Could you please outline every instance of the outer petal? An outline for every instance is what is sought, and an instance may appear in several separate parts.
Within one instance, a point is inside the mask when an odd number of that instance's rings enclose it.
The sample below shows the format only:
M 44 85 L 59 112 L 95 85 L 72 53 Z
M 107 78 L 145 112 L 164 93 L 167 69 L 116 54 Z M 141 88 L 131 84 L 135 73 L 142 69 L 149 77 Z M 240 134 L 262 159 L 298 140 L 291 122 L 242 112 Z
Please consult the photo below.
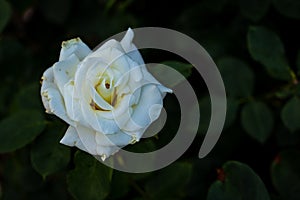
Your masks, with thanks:
M 76 130 L 73 126 L 69 126 L 65 134 L 61 140 L 60 139 L 60 143 L 61 143 L 68 146 L 77 146 L 79 142 L 80 143 L 81 143 L 80 139 Z
M 85 149 L 85 151 L 93 155 L 97 155 L 97 145 L 95 137 L 96 132 L 91 129 L 85 127 L 78 124 L 76 127 L 77 132 L 80 139 Z
M 75 123 L 67 116 L 65 105 L 64 106 L 64 101 L 56 85 L 52 82 L 54 78 L 53 77 L 53 68 L 48 68 L 50 69 L 46 70 L 43 76 L 43 81 L 41 89 L 41 94 L 43 103 L 45 108 L 46 108 L 46 112 L 55 114 L 57 116 L 71 125 Z
M 125 52 L 123 48 L 119 42 L 113 39 L 106 42 L 101 46 L 94 51 L 89 57 L 98 57 L 107 59 L 107 63 L 108 63 L 114 59 L 116 54 L 112 54 L 112 58 L 110 55 L 112 50 L 115 49 L 122 53 L 123 54 L 125 54 Z
M 75 127 L 69 126 L 64 136 L 61 140 L 60 143 L 61 143 L 68 146 L 75 146 L 80 149 L 88 153 L 90 153 L 80 139 L 77 131 Z
M 54 77 L 54 81 L 57 85 L 59 89 L 63 96 L 64 96 L 64 85 L 70 81 L 70 80 L 74 80 L 75 73 L 78 67 L 79 61 L 77 57 L 73 54 L 66 60 L 62 61 L 61 61 L 54 64 L 53 69 Z
M 114 40 L 110 40 L 103 45 L 105 46 L 102 46 L 94 52 L 87 57 L 86 60 L 93 59 L 98 58 L 96 59 L 101 59 L 106 65 L 111 67 L 111 68 L 119 70 L 122 73 L 126 73 L 130 68 L 129 64 L 128 63 L 128 57 L 127 57 L 125 52 L 122 48 L 119 42 L 118 42 Z M 112 42 L 112 46 L 108 46 L 110 42 L 111 44 Z
M 120 148 L 114 145 L 112 146 L 103 146 L 95 142 L 97 141 L 96 136 L 96 135 L 101 133 L 97 133 L 90 129 L 79 125 L 76 128 L 77 131 L 80 139 L 82 143 L 83 148 L 79 148 L 93 155 L 100 155 L 103 160 L 108 157 L 112 155 L 117 152 Z
M 136 47 L 132 42 L 134 37 L 134 33 L 131 28 L 129 28 L 124 37 L 120 42 L 123 48 L 129 57 L 140 65 L 144 64 L 144 61 L 141 55 Z
M 84 59 L 86 56 L 92 52 L 86 44 L 82 42 L 80 38 L 77 38 L 66 41 L 65 40 L 62 44 L 62 48 L 60 54 L 59 61 L 61 61 L 65 60 L 70 56 L 73 54 L 75 54 L 80 61 Z
M 118 133 L 109 135 L 105 135 L 101 133 L 97 133 L 95 138 L 98 145 L 107 147 L 111 147 L 115 146 L 122 147 L 127 145 L 131 142 L 133 138 L 131 136 L 124 133 L 120 131 Z
M 106 146 L 102 146 L 98 145 L 97 148 L 97 154 L 101 156 L 100 157 L 103 161 L 108 157 L 114 154 L 120 150 L 120 148 L 116 146 L 109 146 L 111 147 Z
M 74 82 L 75 81 L 71 80 L 64 86 L 64 95 L 65 93 L 64 100 L 67 113 L 67 114 L 72 121 L 77 122 L 78 122 L 84 126 L 89 126 L 88 122 L 85 120 L 81 110 L 80 100 L 76 95 L 74 84 Z

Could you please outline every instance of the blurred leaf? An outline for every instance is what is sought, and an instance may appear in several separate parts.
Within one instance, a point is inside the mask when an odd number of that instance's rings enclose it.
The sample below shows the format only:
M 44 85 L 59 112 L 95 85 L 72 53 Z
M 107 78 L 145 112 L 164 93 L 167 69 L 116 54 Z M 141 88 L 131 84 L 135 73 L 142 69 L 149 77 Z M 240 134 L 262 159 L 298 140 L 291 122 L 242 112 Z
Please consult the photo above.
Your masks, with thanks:
M 98 200 L 105 199 L 108 195 L 110 191 L 110 184 L 112 179 L 113 169 L 108 167 L 101 163 L 95 158 L 81 151 L 77 151 L 75 155 L 75 170 L 70 171 L 67 178 L 68 188 L 73 197 L 78 200 L 93 200 L 97 199 Z
M 23 80 L 29 76 L 32 78 L 33 71 L 28 70 L 32 67 L 33 61 L 32 61 L 29 49 L 23 46 L 18 40 L 11 38 L 1 38 L 0 43 L 0 64 L 1 62 L 0 69 L 3 71 L 0 75 L 1 79 L 12 81 L 16 84 L 18 81 Z M 39 70 L 35 69 L 34 72 L 35 72 Z M 21 70 L 22 74 L 19 74 Z
M 0 139 L 1 143 L 0 148 L 0 153 L 9 152 L 13 151 L 22 147 L 34 140 L 34 138 L 42 132 L 45 126 L 45 121 L 43 116 L 40 112 L 33 110 L 29 110 L 27 111 L 22 111 L 15 113 L 7 118 L 6 118 L 0 122 Z
M 186 186 L 190 179 L 192 174 L 192 166 L 190 163 L 182 162 L 176 162 L 171 165 L 165 168 L 158 172 L 156 176 L 152 176 L 152 177 L 145 185 L 146 194 L 151 198 L 149 199 L 168 199 L 181 198 L 185 195 L 183 190 L 185 186 Z
M 298 97 L 294 97 L 290 99 L 284 106 L 281 113 L 281 118 L 284 124 L 289 130 L 293 132 L 300 129 L 300 100 Z
M 269 136 L 273 128 L 274 122 L 273 115 L 271 111 L 265 103 L 261 102 L 249 102 L 242 108 L 241 115 L 241 122 L 243 127 L 248 134 L 255 139 L 261 143 L 264 143 Z
M 11 8 L 9 3 L 5 0 L 0 0 L 0 33 L 1 33 L 9 21 L 11 14 Z
M 208 192 L 207 200 L 262 200 L 266 200 L 270 199 L 269 195 L 262 181 L 256 173 L 248 166 L 242 163 L 234 161 L 230 161 L 225 163 L 222 168 L 219 175 L 221 180 L 218 180 L 212 184 Z
M 219 34 L 217 33 L 219 32 L 218 29 L 216 30 L 211 30 L 204 34 L 199 39 L 201 43 L 200 43 L 210 55 L 213 59 L 221 58 L 228 53 L 228 51 L 232 46 L 232 45 L 228 39 L 227 33 Z
M 186 78 L 190 76 L 192 72 L 193 66 L 190 64 L 177 61 L 165 61 L 161 63 L 168 66 L 169 66 L 181 73 L 185 78 L 186 76 Z
M 18 150 L 16 154 L 10 154 L 14 156 L 6 157 L 5 162 L 1 162 L 1 171 L 6 172 L 1 175 L 1 186 L 3 186 L 3 195 L 0 200 L 23 199 L 27 199 L 24 197 L 28 197 L 28 194 L 35 194 L 40 188 L 42 184 L 42 180 L 40 176 L 34 171 L 30 164 L 28 157 L 29 153 L 28 148 L 25 148 Z M 1 161 L 4 161 L 3 157 L 1 157 Z
M 240 0 L 239 3 L 241 14 L 245 17 L 253 21 L 258 21 L 263 17 L 264 17 L 268 10 L 271 2 L 271 0 Z
M 293 94 L 293 90 L 288 89 L 284 89 L 282 90 L 278 90 L 275 92 L 275 96 L 280 99 L 285 99 L 292 95 Z
M 294 146 L 298 144 L 300 144 L 300 134 L 295 133 L 288 130 L 284 124 L 280 123 L 279 126 L 277 124 L 276 131 L 276 138 L 277 144 L 281 147 L 289 147 Z
M 253 59 L 261 63 L 265 68 L 271 77 L 282 80 L 290 80 L 291 78 L 289 65 L 287 61 L 285 56 L 284 47 L 280 39 L 277 34 L 270 30 L 266 28 L 262 27 L 255 27 L 253 26 L 249 28 L 247 37 L 248 41 L 248 48 L 251 55 Z
M 277 9 L 279 13 L 287 17 L 298 19 L 300 19 L 300 1 L 298 0 L 273 0 L 273 4 L 276 9 Z
M 42 102 L 40 96 L 40 86 L 38 82 L 34 83 L 23 86 L 14 98 L 14 100 L 12 104 L 12 111 L 24 110 L 29 109 L 43 110 Z
M 71 0 L 41 0 L 40 3 L 40 8 L 43 14 L 47 19 L 48 20 L 53 23 L 62 24 L 65 22 L 69 14 L 71 6 Z
M 60 124 L 54 125 L 54 124 L 48 128 L 41 136 L 37 138 L 31 150 L 31 161 L 33 166 L 35 170 L 45 178 L 46 176 L 50 175 L 63 168 L 66 167 L 70 160 L 70 148 L 63 145 L 59 143 L 60 140 L 63 135 L 62 134 L 66 130 Z
M 291 150 L 287 150 L 282 152 L 281 152 L 273 162 L 271 167 L 271 171 L 272 181 L 275 187 L 279 192 L 283 199 L 288 200 L 296 200 L 300 199 L 300 170 L 299 172 L 300 166 L 300 152 Z
M 114 171 L 112 178 L 111 187 L 111 191 L 108 199 L 119 199 L 123 197 L 130 191 L 129 184 L 129 174 L 127 173 L 116 170 L 117 171 Z
M 226 118 L 224 126 L 224 128 L 227 128 L 231 126 L 234 122 L 236 118 L 237 113 L 239 105 L 239 102 L 236 100 L 231 98 L 227 98 L 227 103 Z
M 4 86 L 0 86 L 0 111 L 1 115 L 3 111 L 4 112 L 7 107 L 8 96 L 9 92 L 9 87 Z
M 254 83 L 254 75 L 251 69 L 242 61 L 238 59 L 230 57 L 225 57 L 221 59 L 220 59 L 218 63 L 218 66 L 224 82 L 226 91 L 229 96 L 236 97 L 246 97 L 251 95 L 253 91 Z
M 149 67 L 148 68 L 149 72 L 159 81 L 166 86 L 170 88 L 172 88 L 184 81 L 186 80 L 186 78 L 190 76 L 192 71 L 193 66 L 190 64 L 188 64 L 176 61 L 165 61 L 160 64 Z M 176 71 L 174 72 L 169 69 L 168 67 L 175 69 Z M 178 75 L 176 72 L 177 71 L 178 72 L 183 76 Z
M 155 151 L 156 147 L 155 143 L 149 138 L 150 139 L 145 138 L 147 139 L 140 139 L 142 140 L 136 143 L 133 144 L 135 145 L 129 145 L 125 147 L 127 151 L 139 153 L 144 153 L 148 152 Z

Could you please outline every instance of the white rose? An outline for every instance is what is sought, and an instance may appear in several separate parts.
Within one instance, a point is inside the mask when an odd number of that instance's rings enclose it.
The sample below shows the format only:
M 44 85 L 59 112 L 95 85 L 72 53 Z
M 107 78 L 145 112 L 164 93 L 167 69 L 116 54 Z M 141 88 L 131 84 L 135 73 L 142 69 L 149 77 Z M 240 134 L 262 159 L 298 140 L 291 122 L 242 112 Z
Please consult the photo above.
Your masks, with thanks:
M 93 155 L 99 155 L 103 160 L 125 146 L 139 141 L 145 131 L 150 124 L 159 117 L 163 103 L 163 99 L 166 93 L 173 91 L 161 85 L 147 70 L 142 58 L 136 47 L 132 42 L 134 35 L 133 30 L 129 29 L 121 42 L 110 40 L 93 52 L 78 38 L 63 42 L 60 54 L 59 61 L 45 71 L 42 78 L 41 96 L 46 112 L 58 116 L 70 125 L 60 143 L 70 146 L 75 146 Z

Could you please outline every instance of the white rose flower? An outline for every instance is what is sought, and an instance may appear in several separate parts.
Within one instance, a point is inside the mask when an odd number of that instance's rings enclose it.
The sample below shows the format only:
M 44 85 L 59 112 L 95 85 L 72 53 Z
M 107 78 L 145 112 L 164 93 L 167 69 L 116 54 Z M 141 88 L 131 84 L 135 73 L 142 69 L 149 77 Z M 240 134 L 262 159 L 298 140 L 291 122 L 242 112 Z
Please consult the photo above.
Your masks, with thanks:
M 63 42 L 60 54 L 59 61 L 45 71 L 42 78 L 41 94 L 43 103 L 47 113 L 53 114 L 59 117 L 70 125 L 60 143 L 70 146 L 75 146 L 91 154 L 100 156 L 103 160 L 125 146 L 139 141 L 145 131 L 150 124 L 159 117 L 163 103 L 163 99 L 166 93 L 173 91 L 161 85 L 147 70 L 142 58 L 136 47 L 132 42 L 134 35 L 133 30 L 129 29 L 121 41 L 110 40 L 93 52 L 78 38 Z

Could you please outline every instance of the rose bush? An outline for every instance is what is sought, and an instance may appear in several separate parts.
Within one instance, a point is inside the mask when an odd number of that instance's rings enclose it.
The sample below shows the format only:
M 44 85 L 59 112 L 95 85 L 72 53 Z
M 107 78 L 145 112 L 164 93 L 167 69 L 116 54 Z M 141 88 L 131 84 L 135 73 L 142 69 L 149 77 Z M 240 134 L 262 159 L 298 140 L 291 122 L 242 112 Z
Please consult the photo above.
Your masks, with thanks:
M 121 148 L 127 145 L 139 141 L 145 131 L 150 124 L 159 117 L 162 107 L 165 94 L 173 91 L 160 84 L 147 70 L 143 60 L 139 52 L 136 47 L 132 42 L 134 35 L 133 30 L 129 29 L 121 41 L 110 40 L 94 51 L 91 51 L 88 46 L 78 38 L 63 42 L 58 62 L 44 72 L 42 79 L 41 95 L 43 103 L 47 113 L 53 114 L 59 117 L 70 125 L 60 143 L 70 146 L 75 146 L 93 155 L 99 156 L 104 160 L 109 156 L 114 154 Z

